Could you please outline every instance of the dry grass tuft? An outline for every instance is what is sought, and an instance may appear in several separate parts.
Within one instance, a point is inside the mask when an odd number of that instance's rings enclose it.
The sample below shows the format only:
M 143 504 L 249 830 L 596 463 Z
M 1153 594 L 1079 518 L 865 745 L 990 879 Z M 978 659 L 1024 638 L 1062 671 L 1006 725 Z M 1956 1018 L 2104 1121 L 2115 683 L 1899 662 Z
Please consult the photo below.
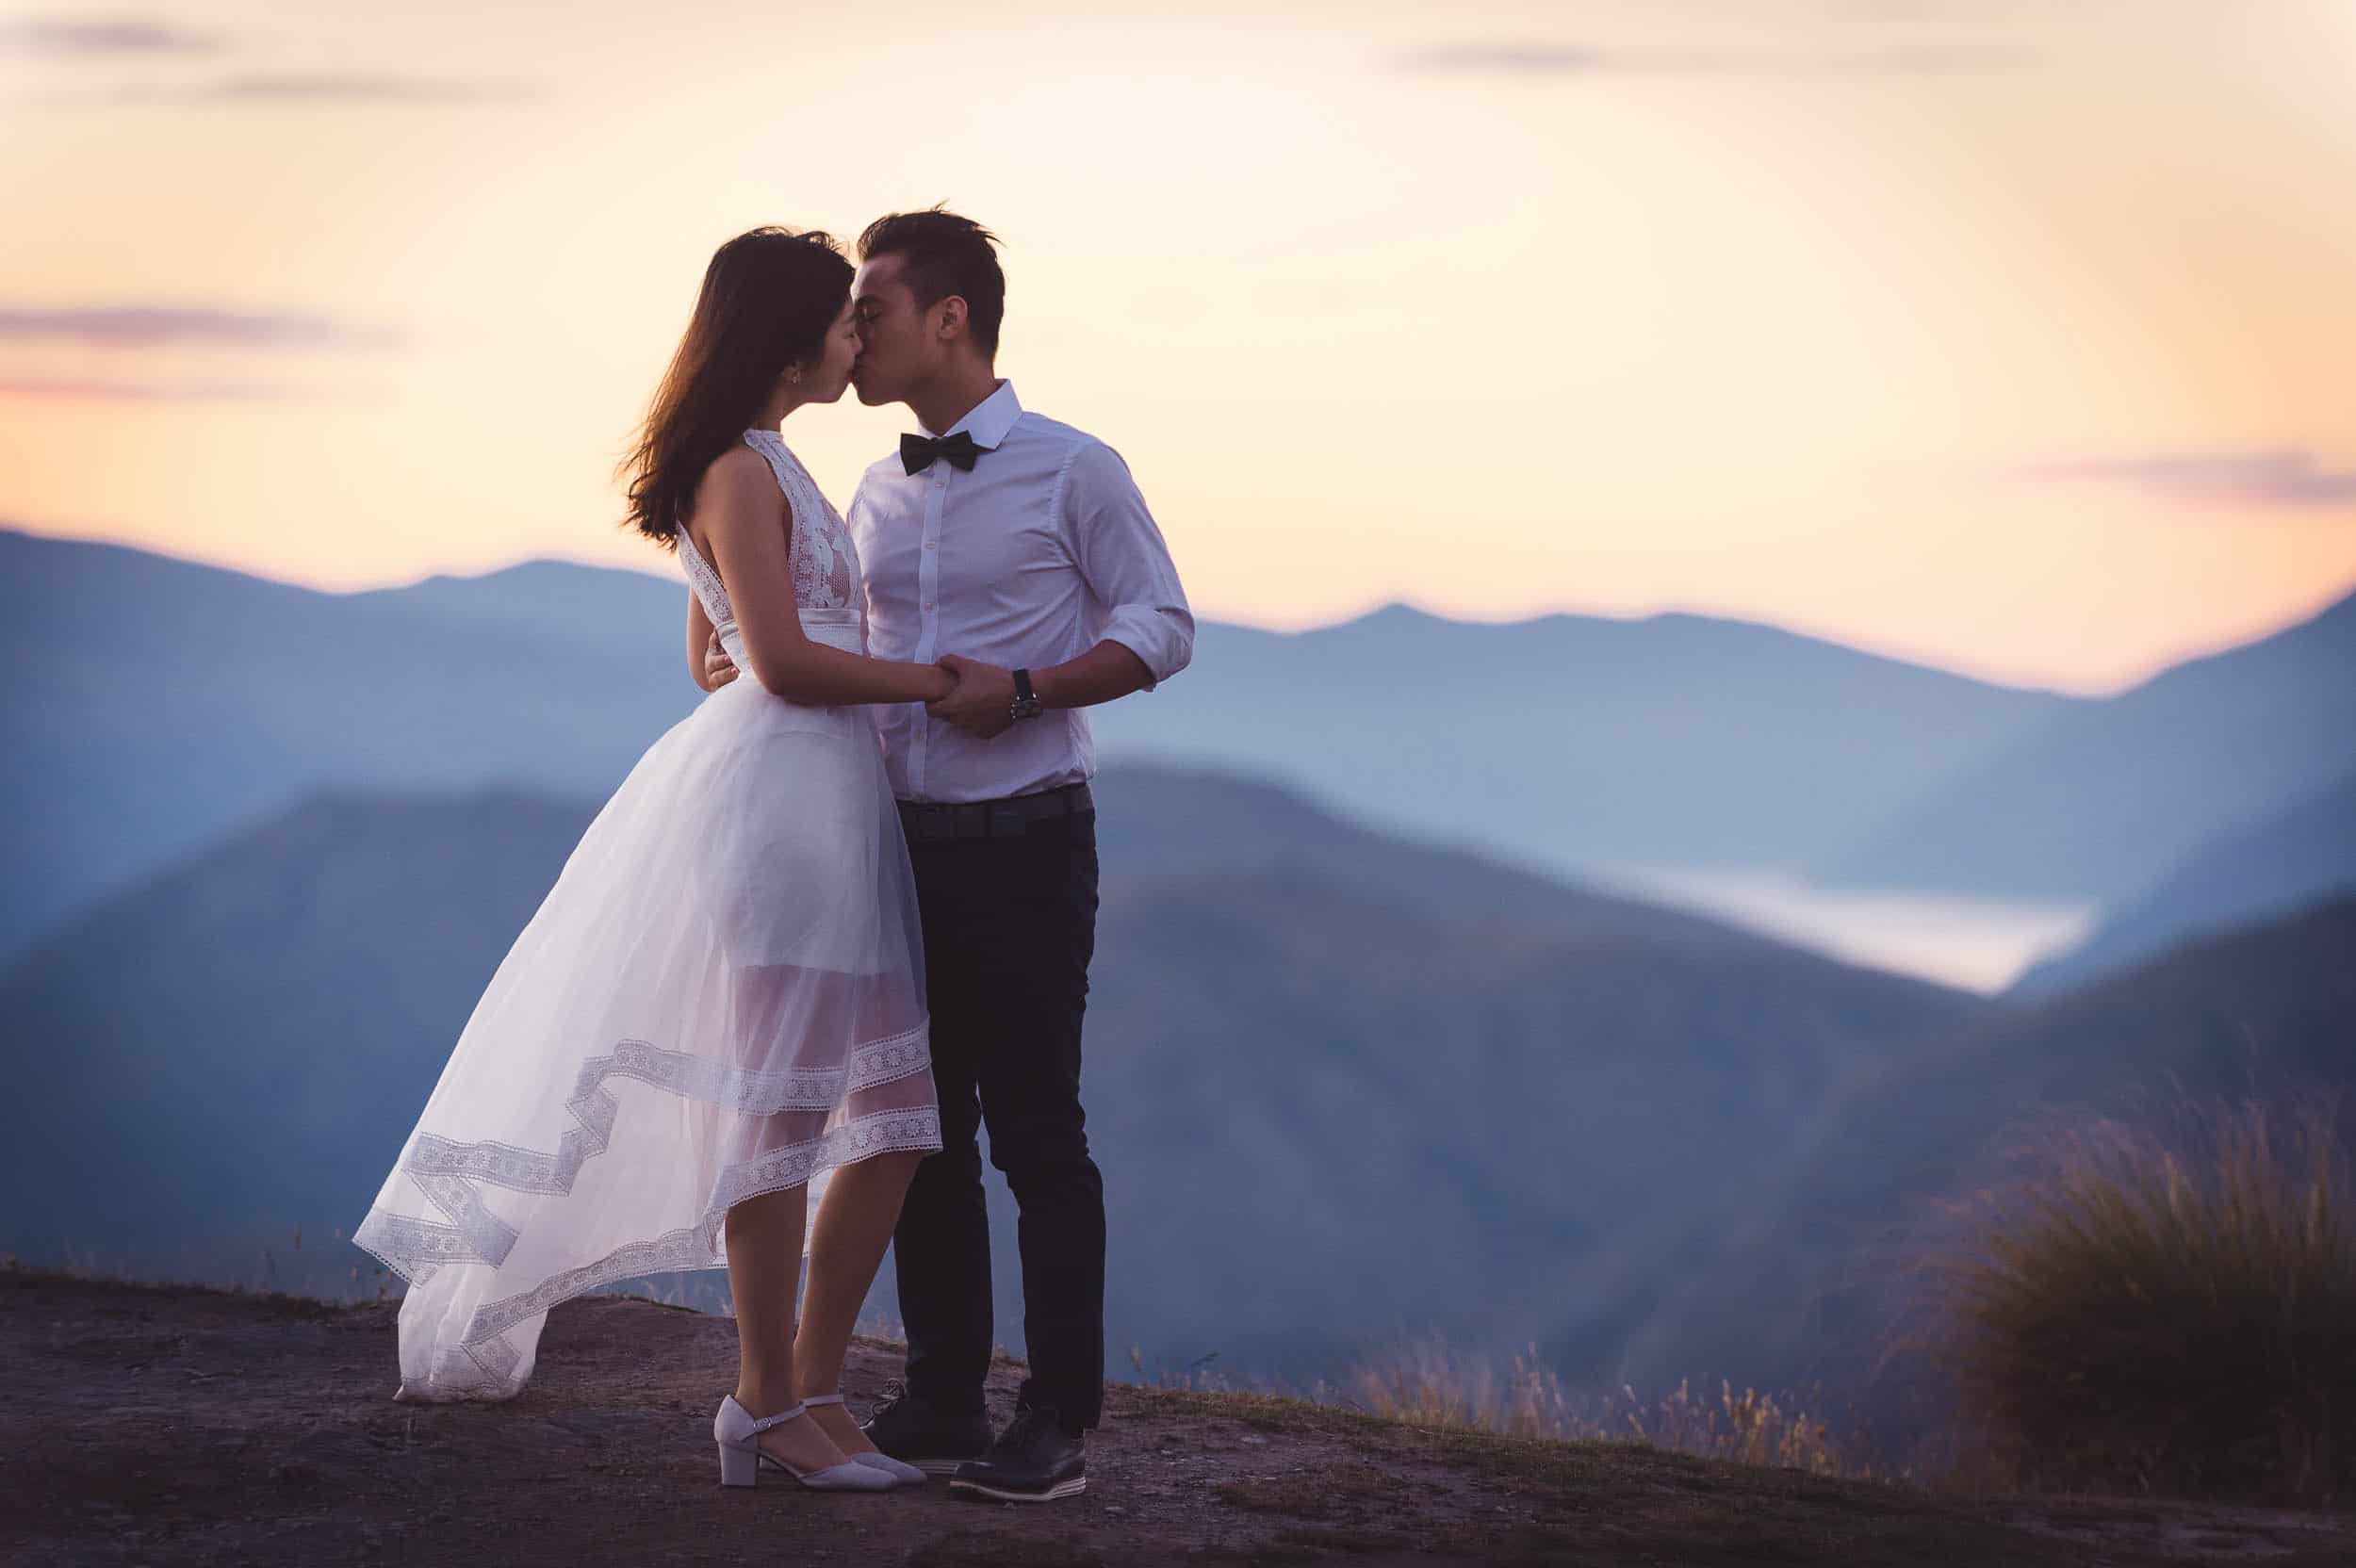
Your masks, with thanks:
M 1633 1444 L 1697 1457 L 1859 1479 L 1898 1479 L 1898 1468 L 1861 1458 L 1861 1443 L 1837 1444 L 1826 1423 L 1811 1417 L 1796 1396 L 1741 1390 L 1721 1380 L 1716 1396 L 1695 1390 L 1689 1379 L 1661 1398 L 1644 1399 L 1630 1387 L 1593 1395 L 1574 1390 L 1539 1360 L 1534 1348 L 1500 1364 L 1489 1354 L 1461 1352 L 1434 1334 L 1362 1363 L 1338 1384 L 1320 1381 L 1303 1388 L 1223 1374 L 1208 1356 L 1182 1370 L 1148 1369 L 1134 1349 L 1131 1360 L 1145 1385 L 1165 1391 L 1269 1398 L 1437 1431 L 1472 1432 L 1551 1442 Z
M 2016 1175 L 1950 1208 L 1951 1239 L 1925 1261 L 1940 1324 L 1935 1342 L 1955 1373 L 1967 1422 L 1981 1428 L 2024 1485 L 2331 1506 L 2356 1484 L 2356 1193 L 2333 1103 L 2313 1100 L 2287 1113 L 2258 1103 L 2181 1107 L 2164 1133 L 2108 1120 L 2042 1130 L 2013 1150 Z
M 1359 1369 L 1350 1385 L 1356 1401 L 1372 1413 L 1423 1427 L 1455 1428 L 1552 1440 L 1632 1442 L 1699 1457 L 1858 1478 L 1879 1478 L 1882 1470 L 1841 1451 L 1824 1422 L 1812 1418 L 1793 1396 L 1767 1395 L 1721 1380 L 1717 1396 L 1695 1392 L 1689 1379 L 1664 1396 L 1647 1401 L 1630 1387 L 1594 1396 L 1575 1393 L 1531 1353 L 1513 1357 L 1501 1371 L 1489 1357 L 1457 1355 L 1436 1338 Z

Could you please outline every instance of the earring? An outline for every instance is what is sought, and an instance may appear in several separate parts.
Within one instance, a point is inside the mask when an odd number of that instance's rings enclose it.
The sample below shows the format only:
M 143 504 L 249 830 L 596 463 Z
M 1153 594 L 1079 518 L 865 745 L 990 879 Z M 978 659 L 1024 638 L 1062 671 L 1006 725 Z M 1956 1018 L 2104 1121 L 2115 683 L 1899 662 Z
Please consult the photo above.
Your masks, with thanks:
M 798 366 L 789 368 L 788 376 L 789 382 L 798 384 L 801 378 L 801 372 Z

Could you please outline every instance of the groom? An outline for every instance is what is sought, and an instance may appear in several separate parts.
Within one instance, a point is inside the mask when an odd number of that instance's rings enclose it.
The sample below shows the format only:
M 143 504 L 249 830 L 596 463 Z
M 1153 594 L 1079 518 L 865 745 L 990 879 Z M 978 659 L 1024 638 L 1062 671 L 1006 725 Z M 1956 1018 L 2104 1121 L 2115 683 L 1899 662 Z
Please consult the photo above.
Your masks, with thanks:
M 865 472 L 846 515 L 865 574 L 869 652 L 886 660 L 943 662 L 959 677 L 952 695 L 935 704 L 878 709 L 888 776 L 900 804 L 920 904 L 943 1148 L 920 1165 L 892 1239 L 908 1348 L 905 1395 L 880 1405 L 865 1430 L 883 1452 L 952 1478 L 951 1489 L 1007 1501 L 1045 1501 L 1085 1489 L 1084 1434 L 1102 1413 L 1105 1227 L 1101 1174 L 1089 1155 L 1079 1092 L 1082 1027 L 1098 900 L 1091 739 L 1083 709 L 1151 688 L 1189 662 L 1194 623 L 1166 545 L 1121 458 L 1098 439 L 1024 409 L 993 368 L 1006 291 L 992 234 L 965 218 L 937 209 L 883 217 L 862 233 L 853 299 L 862 347 L 852 380 L 864 404 L 906 403 L 922 429 Z M 988 1225 L 976 1131 L 987 1124 L 991 1155 L 1017 1200 L 1029 1371 L 1010 1426 L 991 1438 L 982 1398 L 993 1333 Z M 706 664 L 715 681 L 734 672 L 714 641 Z

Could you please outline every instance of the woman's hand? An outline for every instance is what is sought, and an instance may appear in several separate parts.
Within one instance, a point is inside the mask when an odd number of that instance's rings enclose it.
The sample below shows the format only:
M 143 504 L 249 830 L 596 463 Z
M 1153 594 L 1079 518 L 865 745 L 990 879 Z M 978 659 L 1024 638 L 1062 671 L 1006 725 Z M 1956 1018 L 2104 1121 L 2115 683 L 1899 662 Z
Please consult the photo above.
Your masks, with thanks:
M 927 706 L 929 713 L 979 739 L 990 740 L 1012 726 L 1011 706 L 1016 693 L 1010 671 L 955 655 L 944 655 L 940 662 L 957 677 L 955 693 Z
M 704 657 L 703 672 L 706 691 L 715 691 L 735 679 L 740 672 L 721 643 L 718 632 L 714 630 L 710 635 Z

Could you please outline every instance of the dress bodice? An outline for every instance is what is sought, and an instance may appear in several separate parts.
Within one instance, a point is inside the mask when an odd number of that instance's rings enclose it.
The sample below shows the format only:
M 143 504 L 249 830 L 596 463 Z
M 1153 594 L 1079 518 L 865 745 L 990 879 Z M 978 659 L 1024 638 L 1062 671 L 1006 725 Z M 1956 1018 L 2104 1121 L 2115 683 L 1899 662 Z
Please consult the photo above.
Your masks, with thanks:
M 865 652 L 863 586 L 856 547 L 842 518 L 776 431 L 758 429 L 745 431 L 743 441 L 765 458 L 793 512 L 789 556 L 794 600 L 805 634 L 812 640 L 854 654 Z M 690 583 L 732 661 L 744 667 L 743 642 L 725 584 L 683 527 L 679 531 L 679 559 Z

